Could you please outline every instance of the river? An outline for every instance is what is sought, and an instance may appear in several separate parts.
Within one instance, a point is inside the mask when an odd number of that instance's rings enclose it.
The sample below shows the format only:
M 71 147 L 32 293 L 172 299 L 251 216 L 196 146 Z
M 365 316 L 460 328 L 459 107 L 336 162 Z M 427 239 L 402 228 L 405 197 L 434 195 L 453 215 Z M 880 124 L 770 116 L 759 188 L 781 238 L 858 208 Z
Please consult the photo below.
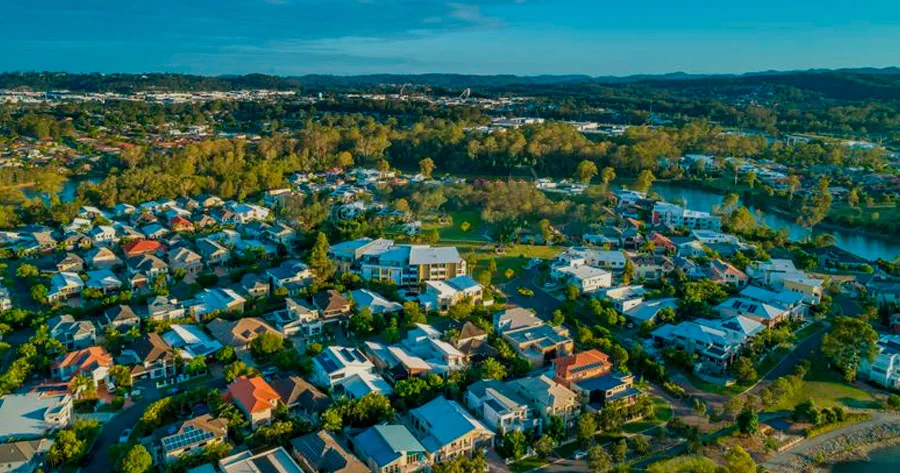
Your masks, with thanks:
M 869 473 L 892 472 L 900 471 L 900 444 L 889 448 L 873 451 L 868 454 L 869 459 L 838 463 L 832 466 L 831 473 Z
M 829 228 L 827 232 L 834 236 L 839 247 L 864 258 L 871 260 L 882 258 L 890 261 L 900 254 L 900 238 L 891 240 L 873 237 L 864 233 L 859 233 L 847 230 Z M 652 191 L 657 192 L 665 201 L 678 202 L 683 198 L 690 209 L 710 212 L 722 203 L 723 195 L 706 189 L 687 185 L 665 182 L 658 182 L 653 185 Z M 763 212 L 760 218 L 761 222 L 777 230 L 787 228 L 789 236 L 792 240 L 800 240 L 807 237 L 808 231 L 799 225 L 791 218 L 775 213 Z
M 60 192 L 59 193 L 60 201 L 64 203 L 72 202 L 75 200 L 78 187 L 83 182 L 98 183 L 103 179 L 95 176 L 76 176 L 65 181 Z M 27 198 L 32 199 L 39 194 L 30 188 L 23 189 L 23 193 Z

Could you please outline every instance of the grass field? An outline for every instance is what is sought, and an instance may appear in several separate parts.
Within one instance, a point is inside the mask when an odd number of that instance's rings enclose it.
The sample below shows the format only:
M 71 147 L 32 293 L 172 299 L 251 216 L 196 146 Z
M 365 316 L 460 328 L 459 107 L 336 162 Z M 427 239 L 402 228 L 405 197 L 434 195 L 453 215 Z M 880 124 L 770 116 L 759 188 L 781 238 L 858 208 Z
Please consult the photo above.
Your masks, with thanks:
M 485 242 L 477 242 L 457 240 L 441 240 L 440 246 L 456 246 L 464 258 L 473 251 L 477 262 L 477 268 L 472 268 L 471 273 L 476 269 L 487 269 L 490 259 L 493 258 L 497 265 L 497 270 L 493 276 L 496 283 L 505 280 L 504 274 L 507 269 L 513 269 L 517 275 L 523 270 L 523 266 L 532 258 L 551 259 L 564 250 L 560 247 L 533 245 L 505 245 L 505 250 L 501 253 L 485 250 L 486 244 L 490 249 L 496 245 Z
M 630 423 L 623 426 L 622 430 L 627 433 L 638 433 L 666 423 L 672 418 L 673 412 L 671 408 L 664 399 L 657 397 L 653 397 L 654 405 L 654 417 Z
M 800 392 L 795 395 L 782 398 L 769 410 L 791 410 L 799 403 L 809 399 L 813 400 L 818 407 L 830 407 L 839 406 L 851 408 L 860 408 L 871 407 L 875 401 L 869 393 L 845 383 L 840 374 L 827 368 L 826 363 L 819 353 L 814 353 L 809 359 L 814 360 L 810 371 L 807 375 Z
M 442 240 L 459 240 L 486 241 L 483 235 L 487 229 L 487 225 L 481 218 L 480 212 L 476 211 L 457 211 L 449 213 L 452 219 L 452 224 L 440 226 L 438 228 Z M 469 231 L 463 231 L 460 226 L 466 221 L 470 226 Z
M 510 470 L 515 473 L 520 473 L 532 470 L 538 468 L 542 466 L 547 465 L 548 462 L 537 457 L 533 456 L 534 457 L 529 457 L 510 464 L 509 467 Z

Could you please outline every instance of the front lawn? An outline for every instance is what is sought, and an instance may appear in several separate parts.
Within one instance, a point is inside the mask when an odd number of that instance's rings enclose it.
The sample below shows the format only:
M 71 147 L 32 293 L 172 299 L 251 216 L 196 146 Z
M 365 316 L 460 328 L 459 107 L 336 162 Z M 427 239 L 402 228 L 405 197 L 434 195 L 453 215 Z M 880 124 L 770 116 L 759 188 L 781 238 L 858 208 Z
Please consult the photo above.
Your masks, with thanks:
M 515 473 L 522 473 L 528 471 L 547 465 L 548 463 L 547 461 L 543 460 L 536 456 L 535 456 L 522 459 L 509 465 L 510 470 Z
M 871 407 L 875 401 L 869 393 L 858 388 L 846 384 L 839 373 L 828 369 L 826 362 L 818 352 L 813 352 L 810 358 L 813 362 L 810 371 L 807 375 L 799 392 L 791 396 L 785 396 L 769 410 L 791 410 L 798 404 L 808 399 L 814 401 L 817 407 L 829 407 L 841 406 L 847 408 L 864 408 Z
M 654 415 L 650 418 L 644 419 L 629 423 L 623 426 L 622 430 L 627 433 L 639 433 L 664 424 L 672 418 L 673 412 L 670 405 L 664 399 L 657 397 L 653 397 L 654 411 Z

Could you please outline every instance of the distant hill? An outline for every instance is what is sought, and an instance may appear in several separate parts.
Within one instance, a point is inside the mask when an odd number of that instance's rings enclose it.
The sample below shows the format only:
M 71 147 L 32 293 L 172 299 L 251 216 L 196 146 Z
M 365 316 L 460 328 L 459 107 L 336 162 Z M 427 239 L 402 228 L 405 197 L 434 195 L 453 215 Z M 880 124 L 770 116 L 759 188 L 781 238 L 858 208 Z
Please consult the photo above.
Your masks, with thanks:
M 0 73 L 0 88 L 27 88 L 35 90 L 64 89 L 75 91 L 133 91 L 146 90 L 181 91 L 250 89 L 268 89 L 317 91 L 376 90 L 388 91 L 397 90 L 404 84 L 445 89 L 474 88 L 488 93 L 501 93 L 506 89 L 535 94 L 542 94 L 541 86 L 550 87 L 558 91 L 569 86 L 585 85 L 617 87 L 625 85 L 663 89 L 671 91 L 681 89 L 713 94 L 761 86 L 787 86 L 819 94 L 826 98 L 841 100 L 900 100 L 900 67 L 825 70 L 819 69 L 800 71 L 764 71 L 741 74 L 691 74 L 680 72 L 659 75 L 607 76 L 593 77 L 585 75 L 549 75 L 527 76 L 504 75 L 428 74 L 378 74 L 353 76 L 313 75 L 286 77 L 258 74 L 209 77 L 205 76 L 163 73 L 137 74 L 75 74 L 48 72 Z

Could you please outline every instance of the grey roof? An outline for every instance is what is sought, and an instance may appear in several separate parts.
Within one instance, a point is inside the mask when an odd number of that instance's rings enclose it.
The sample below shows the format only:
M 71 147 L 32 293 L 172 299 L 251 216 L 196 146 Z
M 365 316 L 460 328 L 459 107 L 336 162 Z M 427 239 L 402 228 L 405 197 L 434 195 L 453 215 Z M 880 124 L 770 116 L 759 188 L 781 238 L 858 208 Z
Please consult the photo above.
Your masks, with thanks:
M 413 246 L 410 248 L 409 261 L 411 265 L 439 264 L 456 263 L 461 260 L 458 250 L 454 247 L 435 247 Z
M 48 413 L 62 410 L 67 402 L 72 402 L 68 395 L 44 396 L 34 393 L 26 394 L 12 394 L 4 396 L 0 399 L 0 441 L 6 440 L 13 437 L 18 438 L 29 438 L 43 436 L 46 432 L 45 417 Z
M 416 417 L 421 425 L 427 427 L 425 436 L 422 440 L 422 444 L 430 452 L 435 452 L 475 430 L 481 430 L 487 433 L 492 433 L 487 428 L 473 417 L 457 403 L 440 396 L 422 406 L 411 410 L 410 414 Z
M 315 433 L 311 433 L 291 440 L 291 445 L 296 453 L 303 458 L 317 471 L 324 471 L 336 473 L 368 473 L 369 469 L 343 446 L 337 440 L 331 433 L 323 430 Z

